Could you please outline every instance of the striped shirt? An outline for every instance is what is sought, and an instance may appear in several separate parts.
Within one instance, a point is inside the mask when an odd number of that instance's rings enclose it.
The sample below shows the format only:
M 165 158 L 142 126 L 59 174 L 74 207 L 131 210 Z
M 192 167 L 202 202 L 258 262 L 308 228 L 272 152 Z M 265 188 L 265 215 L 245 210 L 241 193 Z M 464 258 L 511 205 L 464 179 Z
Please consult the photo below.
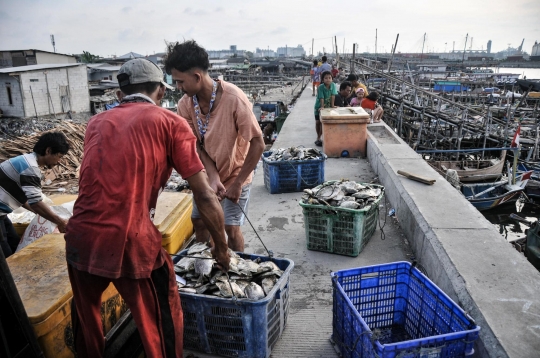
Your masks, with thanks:
M 0 163 L 0 217 L 20 207 L 25 203 L 33 204 L 42 200 L 41 182 L 42 176 L 40 169 L 37 162 L 37 158 L 35 153 L 31 153 L 18 156 Z

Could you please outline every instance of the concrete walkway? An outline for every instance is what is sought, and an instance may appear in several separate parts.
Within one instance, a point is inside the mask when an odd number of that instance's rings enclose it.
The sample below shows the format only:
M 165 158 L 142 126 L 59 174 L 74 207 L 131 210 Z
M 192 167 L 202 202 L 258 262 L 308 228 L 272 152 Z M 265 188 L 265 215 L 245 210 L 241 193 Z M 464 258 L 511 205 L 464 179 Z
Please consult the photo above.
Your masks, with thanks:
M 291 289 L 290 308 L 287 324 L 282 336 L 272 351 L 272 358 L 338 357 L 329 340 L 332 330 L 332 287 L 329 272 L 350 268 L 396 261 L 410 260 L 410 249 L 398 224 L 385 214 L 391 209 L 390 203 L 381 202 L 379 222 L 383 229 L 385 240 L 381 240 L 381 231 L 378 227 L 367 245 L 357 258 L 307 250 L 302 211 L 298 203 L 302 193 L 276 194 L 269 194 L 264 185 L 262 165 L 255 174 L 249 207 L 249 218 L 267 247 L 278 257 L 283 257 L 293 260 L 295 264 L 290 280 Z M 314 100 L 310 88 L 306 88 L 293 110 L 285 122 L 274 148 L 297 146 L 313 147 L 316 138 L 313 111 Z M 360 182 L 370 182 L 377 179 L 366 159 L 327 159 L 325 170 L 325 180 L 332 180 L 344 178 Z M 248 222 L 243 227 L 246 243 L 245 253 L 267 254 Z M 194 351 L 197 357 L 211 357 Z

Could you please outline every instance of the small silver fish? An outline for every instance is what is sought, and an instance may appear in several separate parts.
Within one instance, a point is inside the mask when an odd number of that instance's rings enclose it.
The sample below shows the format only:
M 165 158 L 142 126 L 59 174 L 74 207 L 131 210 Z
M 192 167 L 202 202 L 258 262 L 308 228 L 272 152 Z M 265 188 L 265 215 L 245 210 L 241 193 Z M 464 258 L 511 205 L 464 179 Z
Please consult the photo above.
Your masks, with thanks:
M 265 295 L 264 291 L 261 286 L 253 282 L 250 282 L 248 286 L 244 289 L 246 297 L 250 299 L 257 300 L 261 299 L 265 297 Z

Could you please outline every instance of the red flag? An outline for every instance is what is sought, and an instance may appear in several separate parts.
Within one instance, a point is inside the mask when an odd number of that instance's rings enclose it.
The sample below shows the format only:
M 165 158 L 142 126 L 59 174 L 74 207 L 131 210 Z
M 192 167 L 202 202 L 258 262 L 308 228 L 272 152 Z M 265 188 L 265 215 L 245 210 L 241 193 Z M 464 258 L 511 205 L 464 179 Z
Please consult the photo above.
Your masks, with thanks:
M 516 131 L 511 144 L 511 147 L 519 147 L 520 133 L 520 125 L 519 125 Z

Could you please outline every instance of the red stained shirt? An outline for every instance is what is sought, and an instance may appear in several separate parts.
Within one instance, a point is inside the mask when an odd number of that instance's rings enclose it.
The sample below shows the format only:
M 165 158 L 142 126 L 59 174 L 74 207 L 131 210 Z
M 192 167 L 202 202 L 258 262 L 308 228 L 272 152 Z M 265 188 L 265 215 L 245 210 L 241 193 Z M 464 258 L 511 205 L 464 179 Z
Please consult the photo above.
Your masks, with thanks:
M 89 122 L 85 137 L 84 155 L 80 170 L 79 195 L 74 207 L 74 215 L 69 221 L 65 235 L 67 262 L 77 269 L 97 275 L 111 278 L 128 277 L 137 279 L 150 277 L 151 271 L 161 266 L 166 258 L 161 247 L 161 235 L 152 222 L 159 192 L 165 185 L 174 167 L 183 178 L 188 178 L 204 169 L 196 151 L 196 139 L 186 121 L 178 115 L 150 103 L 127 103 L 95 116 Z

